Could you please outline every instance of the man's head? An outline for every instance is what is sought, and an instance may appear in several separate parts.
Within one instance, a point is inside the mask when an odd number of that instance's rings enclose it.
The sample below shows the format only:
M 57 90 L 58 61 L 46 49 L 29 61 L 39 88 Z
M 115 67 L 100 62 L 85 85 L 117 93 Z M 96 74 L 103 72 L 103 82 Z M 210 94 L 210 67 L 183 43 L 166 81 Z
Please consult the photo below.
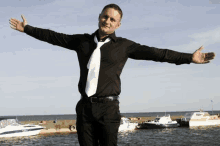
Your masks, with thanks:
M 106 34 L 104 35 L 113 33 L 116 29 L 120 27 L 121 23 L 122 15 L 123 15 L 122 11 L 118 5 L 114 4 L 108 4 L 110 5 L 106 5 L 103 9 L 100 15 L 99 16 L 99 27 L 100 33 L 104 34 Z

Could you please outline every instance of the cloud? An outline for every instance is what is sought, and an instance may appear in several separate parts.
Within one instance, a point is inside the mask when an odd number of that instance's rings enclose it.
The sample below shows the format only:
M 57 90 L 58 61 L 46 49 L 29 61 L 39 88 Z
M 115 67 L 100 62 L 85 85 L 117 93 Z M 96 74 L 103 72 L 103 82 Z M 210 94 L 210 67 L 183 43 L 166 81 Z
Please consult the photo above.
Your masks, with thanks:
M 202 44 L 204 44 L 206 46 L 217 43 L 220 43 L 220 27 L 218 27 L 218 28 L 204 32 L 199 33 L 195 33 L 191 35 L 189 35 L 189 37 L 194 40 L 191 41 L 196 42 Z
M 189 52 L 193 53 L 195 50 L 199 48 L 203 45 L 205 48 L 212 45 L 220 43 L 220 27 L 218 27 L 211 30 L 205 31 L 198 33 L 189 34 L 188 37 L 189 38 L 184 39 L 189 42 L 188 43 L 177 45 L 179 46 L 167 46 L 167 48 L 174 49 L 178 48 L 178 50 L 184 50 L 185 52 Z

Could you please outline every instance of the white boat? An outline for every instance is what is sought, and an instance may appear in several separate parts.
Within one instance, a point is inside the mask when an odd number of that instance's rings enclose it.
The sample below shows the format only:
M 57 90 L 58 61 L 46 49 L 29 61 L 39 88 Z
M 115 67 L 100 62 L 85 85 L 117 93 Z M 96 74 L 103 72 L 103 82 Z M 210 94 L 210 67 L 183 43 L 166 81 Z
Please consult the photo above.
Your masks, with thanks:
M 153 120 L 148 122 L 143 122 L 143 123 L 138 125 L 137 128 L 138 129 L 150 129 L 165 128 L 175 128 L 179 126 L 180 125 L 176 122 L 178 121 L 172 121 L 172 118 L 171 120 L 170 115 L 167 116 L 157 117 Z
M 193 112 L 191 115 L 189 122 L 189 127 L 200 126 L 211 126 L 220 125 L 220 116 L 216 115 L 211 115 L 207 112 L 199 111 L 201 112 Z
M 25 136 L 30 136 L 39 134 L 39 132 L 43 129 L 45 128 L 43 126 L 27 124 L 25 125 L 20 124 L 16 119 L 0 119 L 0 137 L 8 137 Z
M 134 130 L 138 124 L 139 123 L 131 123 L 128 118 L 122 117 L 121 119 L 121 123 L 119 127 L 119 130 L 117 131 L 122 132 L 132 130 Z

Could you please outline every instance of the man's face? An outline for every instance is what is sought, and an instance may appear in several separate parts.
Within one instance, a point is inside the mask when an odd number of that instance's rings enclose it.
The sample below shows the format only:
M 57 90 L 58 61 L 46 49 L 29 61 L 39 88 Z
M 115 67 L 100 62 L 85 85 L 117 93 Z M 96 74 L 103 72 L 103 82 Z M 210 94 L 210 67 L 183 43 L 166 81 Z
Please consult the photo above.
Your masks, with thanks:
M 101 32 L 101 33 L 106 34 L 110 34 L 114 32 L 121 24 L 120 21 L 121 17 L 117 10 L 116 10 L 112 8 L 108 8 L 104 10 L 99 16 L 99 28 Z

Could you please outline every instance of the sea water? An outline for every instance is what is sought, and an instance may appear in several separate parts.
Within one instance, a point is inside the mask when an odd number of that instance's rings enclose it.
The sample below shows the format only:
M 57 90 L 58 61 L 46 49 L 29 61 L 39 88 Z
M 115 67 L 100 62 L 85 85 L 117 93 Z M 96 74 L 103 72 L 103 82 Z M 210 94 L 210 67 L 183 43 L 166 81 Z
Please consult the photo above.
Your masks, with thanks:
M 118 146 L 173 146 L 177 145 L 184 146 L 216 146 L 220 145 L 220 141 L 219 137 L 220 131 L 220 127 L 203 127 L 191 129 L 192 128 L 184 128 L 178 127 L 180 128 L 160 129 L 144 129 L 121 133 L 118 134 Z M 17 138 L 1 138 L 0 141 L 1 146 L 7 145 L 5 146 L 79 146 L 77 136 L 77 134 L 70 134 L 68 135 L 60 135 L 42 136 L 38 135 L 38 136 L 23 137 Z

